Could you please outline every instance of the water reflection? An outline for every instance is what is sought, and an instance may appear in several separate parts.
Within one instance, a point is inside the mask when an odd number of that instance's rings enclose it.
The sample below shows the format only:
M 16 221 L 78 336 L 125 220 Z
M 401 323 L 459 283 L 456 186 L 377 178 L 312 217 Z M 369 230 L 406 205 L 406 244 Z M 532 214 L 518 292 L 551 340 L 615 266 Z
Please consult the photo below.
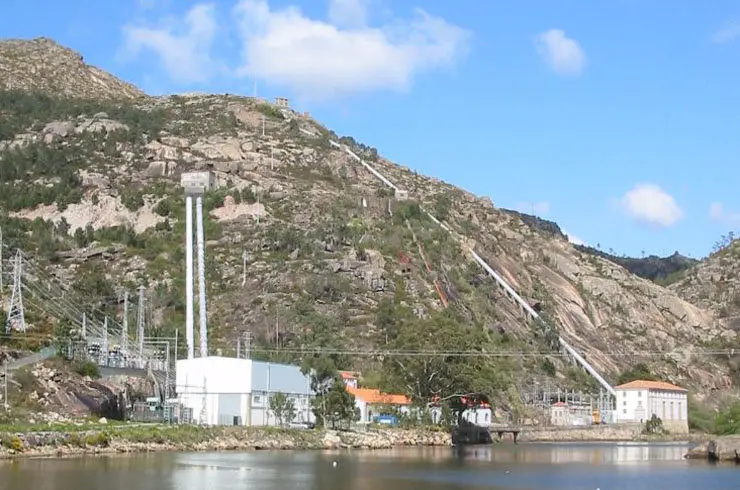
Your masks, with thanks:
M 740 472 L 733 467 L 711 467 L 703 463 L 682 460 L 688 446 L 681 444 L 511 444 L 458 448 L 411 448 L 374 451 L 278 452 L 258 451 L 243 453 L 192 453 L 99 457 L 59 460 L 20 460 L 16 462 L 0 462 L 0 490 L 65 490 L 94 489 L 117 490 L 243 490 L 247 489 L 272 490 L 418 490 L 422 484 L 426 490 L 486 488 L 491 489 L 600 489 L 651 490 L 669 487 L 673 490 L 737 488 Z
M 504 463 L 529 464 L 565 464 L 580 463 L 594 465 L 606 464 L 617 465 L 662 461 L 673 461 L 682 460 L 684 455 L 691 446 L 684 444 L 613 443 L 596 443 L 580 444 L 576 443 L 560 444 L 536 444 L 477 446 L 462 447 L 456 450 L 457 454 L 467 460 Z

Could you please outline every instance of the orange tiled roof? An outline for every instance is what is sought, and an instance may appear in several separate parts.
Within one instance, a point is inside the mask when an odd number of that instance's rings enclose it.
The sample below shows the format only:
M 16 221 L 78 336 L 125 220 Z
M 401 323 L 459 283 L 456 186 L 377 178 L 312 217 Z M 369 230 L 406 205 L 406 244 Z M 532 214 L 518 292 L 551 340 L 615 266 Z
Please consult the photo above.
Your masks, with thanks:
M 617 389 L 650 389 L 672 391 L 677 391 L 686 392 L 689 390 L 666 382 L 641 380 L 636 380 L 614 387 Z
M 352 372 L 348 371 L 340 371 L 339 373 L 343 380 L 344 379 L 354 379 L 357 377 L 357 373 Z
M 411 400 L 403 394 L 385 394 L 376 389 L 346 387 L 348 392 L 364 402 L 374 404 L 399 405 L 411 405 Z

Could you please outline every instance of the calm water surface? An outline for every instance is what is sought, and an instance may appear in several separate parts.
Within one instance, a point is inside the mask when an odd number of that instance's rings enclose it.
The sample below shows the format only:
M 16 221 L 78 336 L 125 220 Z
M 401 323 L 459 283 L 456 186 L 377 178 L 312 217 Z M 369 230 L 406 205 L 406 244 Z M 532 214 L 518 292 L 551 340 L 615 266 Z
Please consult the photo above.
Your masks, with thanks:
M 383 451 L 311 452 L 188 453 L 101 457 L 58 460 L 24 460 L 0 463 L 0 490 L 81 490 L 86 489 L 125 490 L 279 490 L 417 490 L 436 489 L 601 490 L 740 490 L 740 469 L 733 466 L 713 466 L 705 462 L 687 461 L 682 458 L 689 446 L 681 444 L 596 444 L 503 444 L 486 447 L 470 447 L 461 450 L 448 448 L 420 448 Z

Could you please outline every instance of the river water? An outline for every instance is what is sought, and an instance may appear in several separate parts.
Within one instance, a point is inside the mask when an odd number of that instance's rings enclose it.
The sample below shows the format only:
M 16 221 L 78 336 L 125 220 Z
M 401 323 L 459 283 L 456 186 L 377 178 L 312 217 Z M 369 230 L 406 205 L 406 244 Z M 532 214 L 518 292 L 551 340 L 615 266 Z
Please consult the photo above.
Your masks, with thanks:
M 687 461 L 682 458 L 689 446 L 682 444 L 598 443 L 586 444 L 529 444 L 523 443 L 463 448 L 410 448 L 382 451 L 277 452 L 259 451 L 240 453 L 164 453 L 145 455 L 93 457 L 70 459 L 31 459 L 0 463 L 0 490 L 247 490 L 439 490 L 443 489 L 592 490 L 731 490 L 740 488 L 740 469 L 733 466 L 715 466 L 702 461 Z

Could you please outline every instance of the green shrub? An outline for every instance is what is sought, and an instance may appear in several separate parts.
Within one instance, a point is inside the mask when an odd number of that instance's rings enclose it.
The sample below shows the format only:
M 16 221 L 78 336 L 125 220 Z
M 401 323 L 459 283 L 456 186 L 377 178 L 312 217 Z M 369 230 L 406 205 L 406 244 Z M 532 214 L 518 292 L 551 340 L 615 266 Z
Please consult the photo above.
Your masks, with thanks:
M 83 376 L 88 376 L 95 379 L 100 377 L 100 372 L 99 367 L 95 362 L 89 361 L 76 361 L 73 366 L 73 370 L 77 373 Z

